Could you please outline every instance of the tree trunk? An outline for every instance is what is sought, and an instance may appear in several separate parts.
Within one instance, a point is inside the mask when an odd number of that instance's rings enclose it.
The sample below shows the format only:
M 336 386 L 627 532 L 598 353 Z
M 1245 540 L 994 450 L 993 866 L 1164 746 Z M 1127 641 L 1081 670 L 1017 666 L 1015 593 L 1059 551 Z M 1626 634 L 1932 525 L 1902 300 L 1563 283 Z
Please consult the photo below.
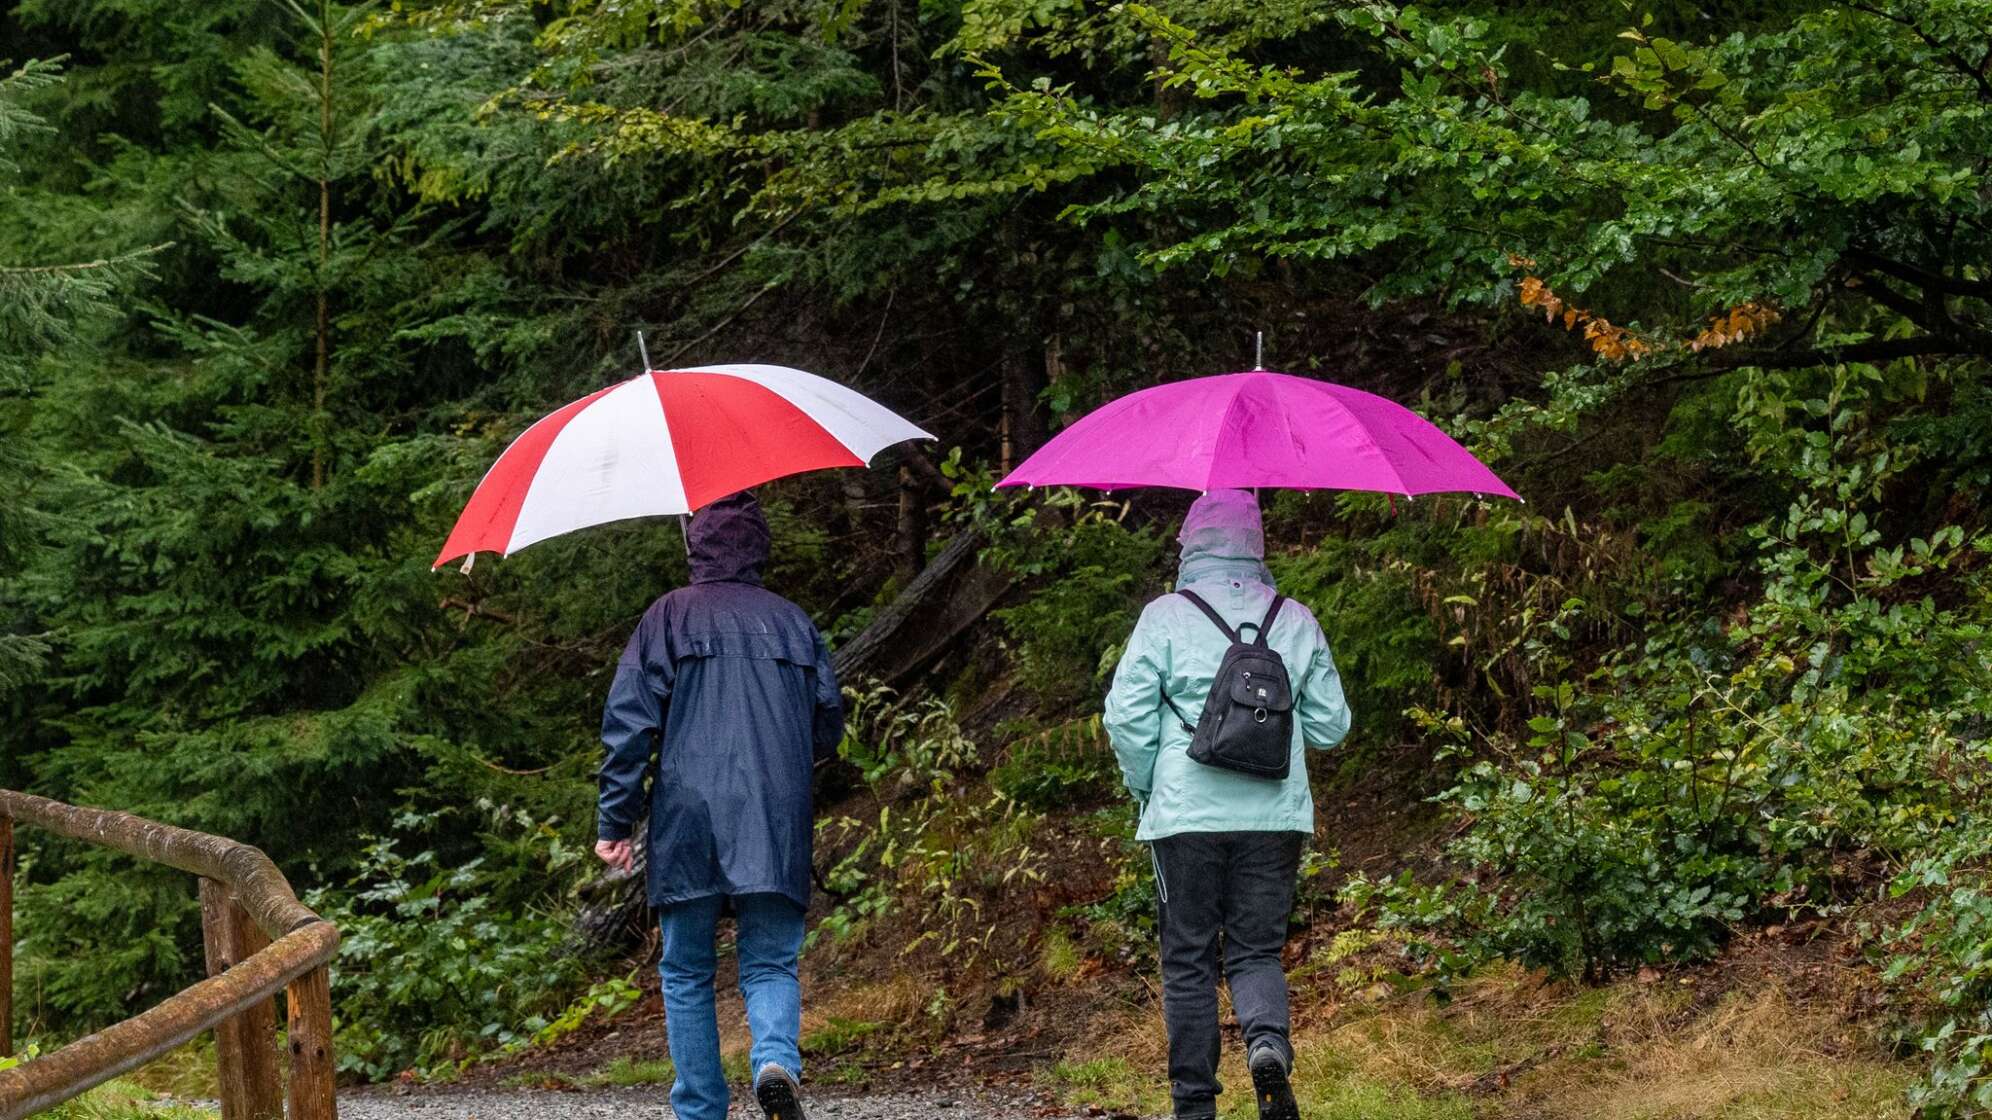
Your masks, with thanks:
M 335 143 L 332 90 L 334 41 L 329 0 L 321 0 L 319 15 L 321 65 L 319 94 L 320 108 L 320 138 L 318 251 L 316 277 L 315 338 L 316 344 L 313 383 L 312 439 L 313 443 L 312 488 L 316 490 L 324 486 L 329 425 L 325 413 L 330 352 L 328 271 L 331 224 L 331 159 Z
M 571 954 L 586 957 L 611 956 L 642 943 L 649 933 L 650 915 L 647 893 L 647 848 L 645 828 L 640 825 L 633 839 L 633 872 L 625 876 L 602 876 L 582 887 L 583 902 L 576 915 L 567 947 Z
M 10 1057 L 12 1053 L 13 925 L 14 840 L 13 820 L 0 814 L 0 1058 Z
M 1006 427 L 1005 456 L 1020 461 L 1043 444 L 1046 433 L 1045 424 L 1040 411 L 1040 398 L 1047 385 L 1045 353 L 1034 345 L 1027 346 L 1013 343 L 1006 346 L 1001 366 L 1003 419 Z
M 898 574 L 904 582 L 916 579 L 924 563 L 927 534 L 927 511 L 921 489 L 910 465 L 902 463 L 898 470 L 898 520 L 895 547 Z
M 1166 122 L 1178 116 L 1185 103 L 1185 94 L 1181 88 L 1172 89 L 1166 83 L 1172 72 L 1169 66 L 1170 58 L 1170 44 L 1160 33 L 1151 35 L 1149 46 L 1149 59 L 1152 69 L 1153 103 L 1157 119 Z

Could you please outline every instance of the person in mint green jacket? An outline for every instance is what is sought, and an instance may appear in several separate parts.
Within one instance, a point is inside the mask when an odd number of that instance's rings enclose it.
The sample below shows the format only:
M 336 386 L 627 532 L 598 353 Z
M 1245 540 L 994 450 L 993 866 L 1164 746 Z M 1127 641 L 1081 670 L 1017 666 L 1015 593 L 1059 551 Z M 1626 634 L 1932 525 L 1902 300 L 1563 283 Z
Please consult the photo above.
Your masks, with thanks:
M 1171 593 L 1148 603 L 1131 636 L 1105 702 L 1105 723 L 1129 790 L 1141 808 L 1137 839 L 1152 844 L 1160 903 L 1160 937 L 1172 1096 L 1176 1120 L 1210 1120 L 1216 1116 L 1220 1040 L 1217 991 L 1220 962 L 1243 1033 L 1260 1113 L 1264 1120 L 1298 1120 L 1289 1080 L 1292 1065 L 1287 986 L 1281 960 L 1301 852 L 1315 827 L 1304 750 L 1339 744 L 1350 727 L 1350 714 L 1323 630 L 1305 605 L 1287 600 L 1269 626 L 1266 643 L 1282 657 L 1293 687 L 1295 717 L 1288 777 L 1276 780 L 1215 768 L 1190 758 L 1191 730 L 1232 639 L 1186 597 Z M 1265 617 L 1276 594 L 1264 557 L 1263 529 L 1257 500 L 1247 491 L 1210 491 L 1193 504 L 1178 539 L 1182 546 L 1177 589 L 1197 594 L 1246 640 Z

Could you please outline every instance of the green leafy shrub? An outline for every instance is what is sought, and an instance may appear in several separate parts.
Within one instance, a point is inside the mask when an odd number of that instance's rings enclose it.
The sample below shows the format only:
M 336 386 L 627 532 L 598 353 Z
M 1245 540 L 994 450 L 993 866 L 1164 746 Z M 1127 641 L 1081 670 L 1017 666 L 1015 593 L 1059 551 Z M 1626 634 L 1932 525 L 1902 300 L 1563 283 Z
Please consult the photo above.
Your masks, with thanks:
M 1992 1109 L 1992 822 L 1980 813 L 1952 831 L 1947 844 L 1906 866 L 1890 886 L 1895 897 L 1920 895 L 1924 902 L 1909 918 L 1884 931 L 1879 943 L 1887 955 L 1883 976 L 1888 982 L 1909 984 L 1924 1006 L 1908 1032 L 1913 1043 L 1930 1056 L 1930 1072 L 1911 1092 L 1911 1101 L 1926 1118 L 1981 1114 Z
M 1705 958 L 1722 944 L 1734 923 L 1765 916 L 1834 909 L 1846 899 L 1864 853 L 1926 851 L 1982 787 L 1970 775 L 1982 747 L 1992 671 L 1982 653 L 1992 615 L 1982 560 L 1992 541 L 1970 540 L 1958 524 L 1890 544 L 1880 532 L 1886 487 L 1910 453 L 1883 448 L 1872 379 L 1845 371 L 1811 382 L 1770 379 L 1739 394 L 1735 422 L 1764 468 L 1788 484 L 1786 509 L 1750 528 L 1763 587 L 1755 602 L 1719 621 L 1691 608 L 1651 622 L 1641 643 L 1618 648 L 1588 673 L 1576 673 L 1561 641 L 1536 642 L 1529 656 L 1543 678 L 1525 735 L 1475 734 L 1461 717 L 1426 716 L 1427 729 L 1452 739 L 1465 765 L 1440 799 L 1469 822 L 1448 852 L 1468 874 L 1457 882 L 1353 881 L 1351 898 L 1378 907 L 1386 923 L 1449 933 L 1431 945 L 1438 959 L 1460 965 L 1506 956 L 1590 977 L 1627 963 Z M 1572 631 L 1591 608 L 1573 598 L 1552 630 Z M 1958 592 L 1943 602 L 1918 590 L 1943 573 Z
M 1414 594 L 1415 570 L 1396 548 L 1403 542 L 1330 535 L 1312 547 L 1298 552 L 1274 552 L 1267 560 L 1281 592 L 1311 608 L 1326 633 L 1355 719 L 1355 732 L 1384 742 L 1403 727 L 1402 713 L 1420 692 L 1431 688 L 1441 656 L 1437 628 Z
M 928 945 L 953 967 L 966 968 L 988 960 L 1001 926 L 990 919 L 993 905 L 1016 905 L 1043 877 L 1043 853 L 1036 844 L 1044 817 L 998 791 L 969 793 L 960 779 L 979 754 L 945 701 L 930 697 L 908 704 L 886 688 L 852 692 L 850 730 L 841 749 L 844 758 L 859 766 L 883 803 L 872 821 L 845 816 L 820 822 L 817 831 L 825 847 L 846 848 L 825 879 L 839 902 L 810 935 L 815 940 L 828 933 L 837 943 L 859 943 L 884 916 L 904 915 L 919 932 L 898 949 L 903 956 Z
M 1158 946 L 1156 939 L 1156 918 L 1159 901 L 1149 846 L 1134 841 L 1137 824 L 1132 806 L 1099 809 L 1088 820 L 1093 834 L 1115 842 L 1108 851 L 1115 864 L 1111 890 L 1099 900 L 1066 909 L 1060 917 L 1085 923 L 1084 943 L 1090 951 L 1130 966 L 1145 967 L 1153 962 Z
M 990 773 L 990 783 L 1002 795 L 1029 809 L 1043 811 L 1087 805 L 1114 794 L 1119 788 L 1119 768 L 1110 744 L 1106 739 L 1097 714 L 1032 733 L 1013 743 L 1000 763 Z
M 453 867 L 441 867 L 433 850 L 404 856 L 399 837 L 375 839 L 366 849 L 357 874 L 345 892 L 315 891 L 307 900 L 343 931 L 335 969 L 336 1037 L 342 1069 L 376 1080 L 411 1069 L 424 1073 L 441 1072 L 478 1057 L 529 1042 L 554 1026 L 583 982 L 586 963 L 564 948 L 568 927 L 559 915 L 491 893 L 496 875 L 481 858 Z M 508 810 L 483 807 L 502 823 L 536 835 L 545 895 L 577 857 L 545 823 L 512 819 Z M 625 982 L 620 988 L 593 991 L 581 1009 L 627 1006 L 631 989 Z M 433 818 L 408 817 L 399 823 L 408 832 L 434 825 Z
M 1131 508 L 1126 502 L 1089 497 L 1072 488 L 1059 487 L 1040 492 L 993 490 L 995 479 L 986 464 L 968 464 L 957 447 L 941 468 L 954 483 L 951 517 L 985 536 L 984 562 L 1031 584 L 1033 589 L 1015 605 L 991 613 L 1010 638 L 1014 673 L 1018 680 L 1051 706 L 1068 707 L 1092 700 L 1100 692 L 1146 599 L 1162 589 L 1154 578 L 1166 551 L 1162 536 L 1152 524 L 1128 525 Z
M 1099 694 L 1148 595 L 1157 590 L 1152 579 L 1163 553 L 1161 536 L 1151 527 L 1132 528 L 1090 511 L 1068 529 L 1041 535 L 1053 540 L 1054 560 L 1011 559 L 1021 570 L 1043 570 L 1050 580 L 1015 605 L 993 613 L 1013 642 L 1016 679 L 1047 704 L 1061 706 L 1087 701 Z
M 855 766 L 866 783 L 876 788 L 890 779 L 904 788 L 926 787 L 951 782 L 957 773 L 976 760 L 977 747 L 962 730 L 948 701 L 932 696 L 907 697 L 884 685 L 853 684 L 845 687 L 846 733 L 838 748 L 839 758 Z

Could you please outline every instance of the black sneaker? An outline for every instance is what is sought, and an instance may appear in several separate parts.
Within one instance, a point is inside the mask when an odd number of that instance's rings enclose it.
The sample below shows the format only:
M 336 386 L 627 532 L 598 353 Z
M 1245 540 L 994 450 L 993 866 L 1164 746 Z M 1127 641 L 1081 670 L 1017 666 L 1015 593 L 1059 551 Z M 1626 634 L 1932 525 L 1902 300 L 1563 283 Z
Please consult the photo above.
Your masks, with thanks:
M 1275 1045 L 1261 1044 L 1253 1049 L 1247 1062 L 1252 1079 L 1261 1120 L 1300 1120 L 1298 1108 L 1290 1084 L 1288 1062 Z
M 800 1087 L 793 1075 L 776 1063 L 769 1063 L 762 1067 L 756 1079 L 755 1094 L 758 1103 L 768 1120 L 807 1120 L 800 1099 Z

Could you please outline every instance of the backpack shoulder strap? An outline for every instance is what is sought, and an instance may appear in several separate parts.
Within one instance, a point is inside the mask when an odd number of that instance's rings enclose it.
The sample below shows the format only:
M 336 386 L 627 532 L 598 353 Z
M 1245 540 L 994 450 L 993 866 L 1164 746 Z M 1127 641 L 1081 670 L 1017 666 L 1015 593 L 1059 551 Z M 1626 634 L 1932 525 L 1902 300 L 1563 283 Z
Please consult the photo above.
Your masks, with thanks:
M 1169 696 L 1165 684 L 1159 687 L 1159 693 L 1163 702 L 1169 709 L 1183 729 L 1194 736 L 1196 730 L 1195 725 L 1190 722 L 1183 712 Z
M 1218 612 L 1202 598 L 1193 592 L 1185 589 L 1176 593 L 1196 606 L 1235 644 L 1241 640 L 1240 634 L 1229 625 Z
M 1287 600 L 1284 595 L 1276 593 L 1272 600 L 1267 612 L 1263 619 L 1256 627 L 1257 631 L 1253 644 L 1265 648 L 1268 644 L 1268 635 L 1272 626 L 1276 621 Z

